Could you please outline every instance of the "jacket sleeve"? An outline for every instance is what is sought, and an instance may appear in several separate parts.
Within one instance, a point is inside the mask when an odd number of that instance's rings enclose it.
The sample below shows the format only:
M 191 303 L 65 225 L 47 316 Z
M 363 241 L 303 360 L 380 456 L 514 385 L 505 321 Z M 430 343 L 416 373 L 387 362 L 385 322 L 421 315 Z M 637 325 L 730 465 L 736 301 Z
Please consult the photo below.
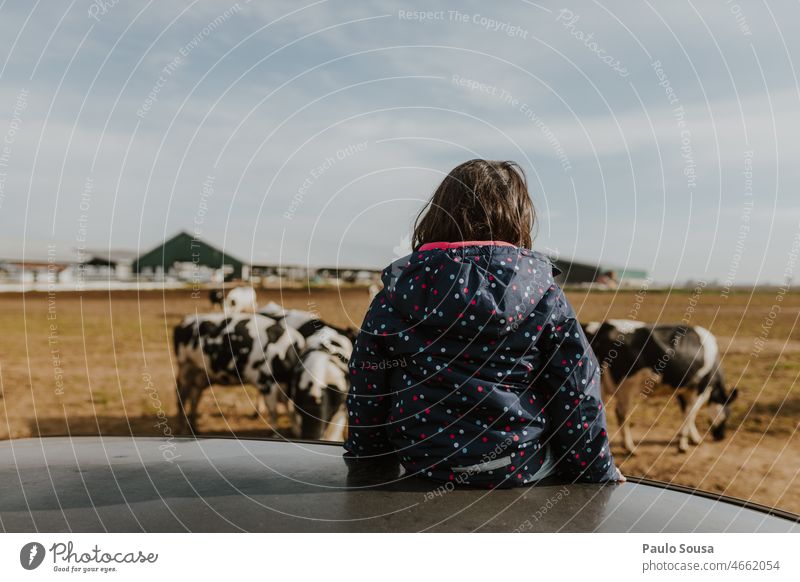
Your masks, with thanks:
M 536 382 L 545 388 L 547 402 L 545 409 L 551 424 L 551 429 L 548 434 L 548 444 L 555 459 L 557 475 L 567 479 L 594 482 L 616 481 L 616 467 L 610 450 L 604 406 L 601 399 L 600 372 L 599 365 L 571 306 L 560 288 L 553 286 L 554 297 L 548 321 L 541 331 L 540 341 L 547 363 Z
M 349 366 L 351 384 L 346 402 L 348 411 L 348 438 L 344 446 L 351 456 L 368 457 L 390 453 L 395 451 L 388 437 L 389 414 L 391 399 L 391 393 L 386 366 L 380 364 L 388 357 L 384 354 L 385 328 L 379 334 L 380 325 L 376 316 L 386 302 L 382 291 L 374 298 L 355 343 Z

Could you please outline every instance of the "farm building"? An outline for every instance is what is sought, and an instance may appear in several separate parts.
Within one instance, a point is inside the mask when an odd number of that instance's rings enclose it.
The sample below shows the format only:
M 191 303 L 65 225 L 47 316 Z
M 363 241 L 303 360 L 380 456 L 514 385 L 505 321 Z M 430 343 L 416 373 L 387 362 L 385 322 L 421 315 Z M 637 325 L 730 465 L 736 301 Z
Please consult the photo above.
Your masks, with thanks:
M 630 287 L 640 285 L 648 278 L 647 271 L 628 268 L 621 268 L 600 264 L 585 263 L 572 260 L 560 259 L 551 259 L 562 272 L 557 278 L 560 285 L 584 285 L 599 283 L 609 286 Z
M 265 280 L 289 280 L 298 281 L 307 280 L 313 277 L 312 269 L 308 267 L 300 265 L 275 264 L 269 265 L 255 264 L 251 266 L 251 275 Z
M 325 280 L 333 279 L 353 283 L 370 284 L 380 281 L 381 270 L 360 268 L 356 267 L 318 267 L 315 274 L 318 279 Z
M 201 282 L 213 281 L 219 279 L 221 274 L 227 280 L 249 278 L 249 266 L 240 260 L 209 244 L 185 232 L 181 232 L 140 256 L 132 264 L 132 271 L 141 276 L 158 279 L 171 278 Z
M 108 249 L 110 250 L 79 250 L 78 256 L 82 259 L 79 266 L 80 274 L 86 279 L 110 279 L 122 281 L 130 279 L 132 274 L 132 264 L 137 256 L 136 251 Z
M 263 280 L 277 279 L 295 281 L 310 281 L 315 283 L 334 282 L 341 282 L 361 284 L 370 284 L 380 281 L 381 270 L 352 267 L 319 267 L 296 265 L 255 265 L 251 266 L 251 276 L 259 277 Z
M 41 282 L 42 283 L 54 283 L 71 280 L 72 273 L 70 263 L 54 261 L 18 260 L 0 260 L 0 282 L 5 283 L 20 284 Z

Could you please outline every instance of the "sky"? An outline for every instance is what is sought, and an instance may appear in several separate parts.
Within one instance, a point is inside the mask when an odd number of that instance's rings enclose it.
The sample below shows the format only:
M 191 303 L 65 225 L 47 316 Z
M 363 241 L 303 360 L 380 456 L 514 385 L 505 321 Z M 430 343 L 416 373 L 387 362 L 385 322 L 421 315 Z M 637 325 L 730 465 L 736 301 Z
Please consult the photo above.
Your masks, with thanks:
M 446 173 L 458 163 L 475 157 L 517 160 L 526 172 L 539 223 L 533 247 L 554 256 L 648 271 L 657 282 L 781 283 L 795 274 L 800 243 L 800 162 L 800 86 L 795 63 L 800 55 L 800 5 L 796 2 L 534 2 L 515 0 L 494 2 L 184 1 L 75 0 L 71 2 L 0 0 L 0 258 L 73 258 L 82 249 L 148 249 L 183 229 L 249 262 L 383 267 L 404 251 L 416 215 Z

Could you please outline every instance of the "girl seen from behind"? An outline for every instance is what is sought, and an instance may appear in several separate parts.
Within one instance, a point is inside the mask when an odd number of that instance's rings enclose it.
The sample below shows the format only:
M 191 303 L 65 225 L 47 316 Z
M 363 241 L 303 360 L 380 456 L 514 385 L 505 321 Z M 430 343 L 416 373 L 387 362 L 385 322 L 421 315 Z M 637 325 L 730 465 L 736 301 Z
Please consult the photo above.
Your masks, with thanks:
M 344 445 L 349 466 L 368 466 L 369 461 L 400 462 L 408 473 L 458 484 L 494 487 L 522 486 L 552 475 L 570 481 L 604 482 L 625 480 L 616 468 L 610 451 L 604 409 L 600 396 L 600 369 L 570 304 L 554 279 L 557 271 L 547 257 L 531 249 L 535 215 L 523 171 L 514 162 L 474 159 L 457 166 L 444 179 L 415 222 L 412 254 L 389 265 L 382 274 L 384 289 L 375 296 L 365 318 L 350 364 L 352 386 L 348 395 L 349 437 Z

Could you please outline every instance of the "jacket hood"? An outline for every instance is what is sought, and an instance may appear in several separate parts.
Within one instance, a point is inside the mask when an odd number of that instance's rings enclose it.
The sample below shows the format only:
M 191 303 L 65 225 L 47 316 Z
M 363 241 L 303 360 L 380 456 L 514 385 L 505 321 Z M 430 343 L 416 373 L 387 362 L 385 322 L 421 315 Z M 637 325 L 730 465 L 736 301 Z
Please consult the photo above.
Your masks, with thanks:
M 517 329 L 518 322 L 531 314 L 554 281 L 554 276 L 560 272 L 544 254 L 503 243 L 477 241 L 468 243 L 434 243 L 394 262 L 385 269 L 382 277 L 387 299 L 391 307 L 411 323 L 445 329 L 455 326 L 462 328 L 471 336 L 482 334 L 498 337 Z

